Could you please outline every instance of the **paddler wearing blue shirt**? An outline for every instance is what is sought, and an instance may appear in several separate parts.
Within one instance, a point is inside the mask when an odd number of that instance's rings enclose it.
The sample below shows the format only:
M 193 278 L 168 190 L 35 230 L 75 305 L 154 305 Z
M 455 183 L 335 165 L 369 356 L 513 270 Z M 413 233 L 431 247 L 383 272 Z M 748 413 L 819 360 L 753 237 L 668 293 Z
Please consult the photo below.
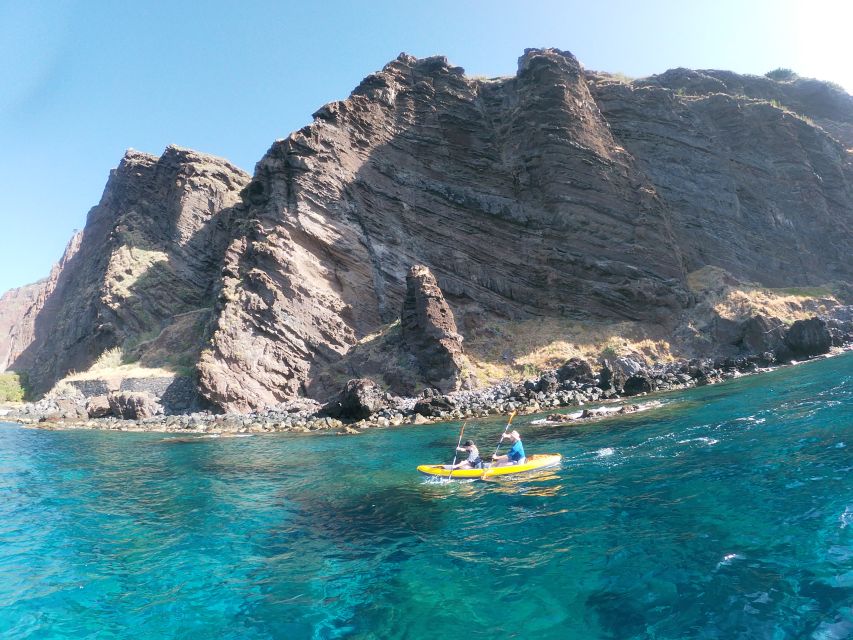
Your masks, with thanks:
M 526 458 L 520 434 L 514 430 L 511 432 L 502 434 L 501 441 L 505 438 L 510 438 L 512 445 L 507 454 L 493 457 L 494 464 L 498 466 L 512 464 L 523 464 L 526 460 Z

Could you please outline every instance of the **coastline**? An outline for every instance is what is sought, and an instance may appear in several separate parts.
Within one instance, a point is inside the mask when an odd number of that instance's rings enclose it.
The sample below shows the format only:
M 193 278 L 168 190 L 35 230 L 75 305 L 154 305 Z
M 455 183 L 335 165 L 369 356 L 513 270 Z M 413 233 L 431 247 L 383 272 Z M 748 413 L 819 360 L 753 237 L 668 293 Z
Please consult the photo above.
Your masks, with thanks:
M 535 424 L 571 426 L 590 423 L 656 407 L 657 399 L 670 392 L 716 384 L 746 376 L 757 375 L 822 359 L 835 357 L 853 350 L 853 343 L 834 348 L 828 353 L 773 366 L 761 367 L 748 358 L 730 358 L 714 361 L 715 366 L 699 367 L 683 362 L 675 363 L 652 373 L 654 380 L 664 380 L 652 390 L 635 393 L 608 391 L 594 384 L 570 382 L 550 391 L 536 390 L 536 385 L 555 372 L 546 372 L 536 381 L 527 381 L 523 384 L 504 382 L 480 389 L 416 398 L 394 398 L 396 402 L 365 419 L 347 422 L 324 415 L 322 410 L 274 411 L 245 414 L 216 414 L 205 412 L 130 420 L 112 418 L 65 419 L 34 415 L 21 415 L 13 410 L 0 408 L 0 422 L 16 423 L 27 428 L 46 430 L 97 430 L 127 432 L 175 433 L 187 435 L 236 436 L 250 434 L 335 432 L 341 435 L 356 435 L 370 429 L 481 419 L 511 415 L 544 415 Z M 686 369 L 691 373 L 674 374 L 675 369 Z M 559 413 L 565 409 L 581 409 L 572 413 Z M 552 418 L 547 414 L 560 414 L 560 418 Z

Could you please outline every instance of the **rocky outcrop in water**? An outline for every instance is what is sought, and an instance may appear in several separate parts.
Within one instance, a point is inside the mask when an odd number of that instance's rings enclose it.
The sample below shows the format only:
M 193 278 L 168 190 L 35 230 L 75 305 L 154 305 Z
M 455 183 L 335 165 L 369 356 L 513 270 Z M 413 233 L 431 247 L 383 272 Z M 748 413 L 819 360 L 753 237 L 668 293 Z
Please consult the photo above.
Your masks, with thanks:
M 324 407 L 323 413 L 333 418 L 353 421 L 366 419 L 388 405 L 384 392 L 376 383 L 368 379 L 355 379 L 347 382 L 340 395 Z

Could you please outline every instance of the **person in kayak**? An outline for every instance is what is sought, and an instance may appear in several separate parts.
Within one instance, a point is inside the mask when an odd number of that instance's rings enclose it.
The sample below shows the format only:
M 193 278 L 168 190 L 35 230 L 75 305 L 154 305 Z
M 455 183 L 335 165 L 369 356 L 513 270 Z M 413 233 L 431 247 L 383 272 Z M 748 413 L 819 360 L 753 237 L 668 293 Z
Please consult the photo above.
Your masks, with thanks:
M 508 437 L 513 444 L 507 454 L 493 457 L 493 462 L 495 466 L 501 466 L 513 464 L 525 464 L 526 458 L 520 434 L 514 430 L 511 432 L 502 434 L 501 441 Z
M 476 446 L 472 440 L 467 440 L 461 447 L 457 447 L 457 450 L 468 454 L 467 459 L 454 466 L 450 467 L 453 469 L 478 469 L 483 467 L 483 461 Z

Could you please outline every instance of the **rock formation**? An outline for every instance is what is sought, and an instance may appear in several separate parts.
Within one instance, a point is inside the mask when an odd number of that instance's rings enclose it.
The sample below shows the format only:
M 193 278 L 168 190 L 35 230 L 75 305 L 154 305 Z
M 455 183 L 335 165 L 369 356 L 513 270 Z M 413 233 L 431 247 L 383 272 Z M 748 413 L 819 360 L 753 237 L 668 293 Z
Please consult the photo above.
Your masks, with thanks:
M 26 370 L 34 393 L 43 393 L 70 370 L 87 370 L 106 350 L 136 343 L 163 330 L 179 314 L 212 306 L 227 232 L 223 218 L 238 199 L 240 190 L 248 183 L 248 176 L 223 160 L 171 146 L 159 157 L 130 150 L 111 174 L 100 203 L 89 212 L 86 227 L 67 252 L 34 320 L 32 342 L 12 365 Z M 198 352 L 204 336 L 197 335 L 192 346 Z
M 323 410 L 324 414 L 337 419 L 352 420 L 366 419 L 379 410 L 387 405 L 384 393 L 374 381 L 367 379 L 355 379 L 348 381 L 341 393 L 337 398 L 325 406 Z
M 835 280 L 850 281 L 851 275 L 853 172 L 849 148 L 853 147 L 853 97 L 829 88 L 835 99 L 827 105 L 818 98 L 808 99 L 801 83 L 793 84 L 723 72 L 692 72 L 680 69 L 628 85 L 593 76 L 589 86 L 618 143 L 635 159 L 671 212 L 671 224 L 688 272 L 709 264 L 721 267 L 741 278 L 780 288 L 795 283 L 821 284 Z
M 108 395 L 108 402 L 111 414 L 119 418 L 134 420 L 152 417 L 163 413 L 163 408 L 151 394 L 139 392 L 121 392 Z
M 405 347 L 413 355 L 421 374 L 428 384 L 443 393 L 459 390 L 465 382 L 465 370 L 467 363 L 463 350 L 462 337 L 458 332 L 453 314 L 443 295 L 433 274 L 424 265 L 415 265 L 409 271 L 406 278 L 407 290 L 402 309 L 401 318 L 402 336 Z
M 569 318 L 581 322 L 639 321 L 668 328 L 695 302 L 686 274 L 707 266 L 722 267 L 737 278 L 768 286 L 804 286 L 853 281 L 853 98 L 824 83 L 796 79 L 780 81 L 715 71 L 678 70 L 628 83 L 584 69 L 570 53 L 553 49 L 530 49 L 520 57 L 516 76 L 488 80 L 472 78 L 442 57 L 418 59 L 404 54 L 367 78 L 345 99 L 319 108 L 311 124 L 274 143 L 249 177 L 223 160 L 170 146 L 160 158 L 130 151 L 111 175 L 100 204 L 91 211 L 76 253 L 67 260 L 31 321 L 11 322 L 30 347 L 11 350 L 0 318 L 0 347 L 29 373 L 38 393 L 69 371 L 86 369 L 106 350 L 120 346 L 129 357 L 144 359 L 147 343 L 192 345 L 179 359 L 182 367 L 196 365 L 201 395 L 221 409 L 244 411 L 274 406 L 303 395 L 328 396 L 361 371 L 329 372 L 382 331 L 412 351 L 429 383 L 452 389 L 462 382 L 448 324 L 443 354 L 419 344 L 431 329 L 402 322 L 402 337 L 388 332 L 407 296 L 407 271 L 414 263 L 430 270 L 445 295 L 444 308 L 465 328 L 497 319 Z M 751 350 L 762 342 L 758 325 L 738 333 L 743 347 Z M 618 387 L 634 373 L 607 369 Z
M 797 320 L 788 330 L 784 339 L 784 350 L 782 354 L 782 358 L 798 357 L 802 358 L 827 353 L 832 345 L 832 339 L 826 322 L 818 317 L 805 320 Z
M 9 290 L 0 297 L 0 372 L 6 371 L 10 363 L 14 362 L 32 341 L 33 319 L 40 309 L 39 302 L 43 298 L 47 283 L 46 279 L 32 284 Z

